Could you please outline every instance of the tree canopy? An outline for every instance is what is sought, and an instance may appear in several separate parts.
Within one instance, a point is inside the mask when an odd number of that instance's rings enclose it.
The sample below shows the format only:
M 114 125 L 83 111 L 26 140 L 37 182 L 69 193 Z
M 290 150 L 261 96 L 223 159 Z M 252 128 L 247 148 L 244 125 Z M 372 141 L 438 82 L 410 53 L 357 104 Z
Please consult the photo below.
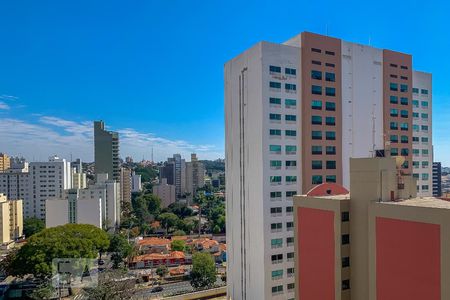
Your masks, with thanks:
M 110 234 L 109 236 L 109 240 L 110 242 L 108 250 L 111 254 L 111 258 L 113 262 L 113 269 L 117 269 L 126 257 L 127 258 L 131 253 L 133 248 L 132 247 L 129 243 L 125 236 L 124 236 L 120 234 Z
M 110 244 L 107 233 L 100 229 L 92 225 L 82 224 L 68 224 L 64 225 L 45 229 L 31 236 L 28 241 L 17 253 L 12 260 L 11 267 L 12 275 L 16 275 L 20 276 L 28 274 L 32 274 L 38 277 L 45 277 L 50 275 L 52 271 L 52 260 L 56 258 L 90 258 L 95 259 L 99 252 L 103 252 L 107 250 Z
M 186 242 L 183 240 L 173 240 L 171 244 L 171 250 L 176 251 L 183 251 L 185 250 L 185 246 Z
M 193 260 L 193 265 L 191 273 L 191 285 L 195 288 L 200 288 L 209 287 L 213 286 L 216 281 L 216 270 L 214 260 L 211 254 L 204 252 L 198 252 L 193 255 L 192 262 Z
M 45 225 L 44 221 L 35 217 L 30 217 L 32 218 L 28 218 L 24 219 L 23 224 L 23 233 L 27 238 L 38 232 L 42 231 L 45 227 Z

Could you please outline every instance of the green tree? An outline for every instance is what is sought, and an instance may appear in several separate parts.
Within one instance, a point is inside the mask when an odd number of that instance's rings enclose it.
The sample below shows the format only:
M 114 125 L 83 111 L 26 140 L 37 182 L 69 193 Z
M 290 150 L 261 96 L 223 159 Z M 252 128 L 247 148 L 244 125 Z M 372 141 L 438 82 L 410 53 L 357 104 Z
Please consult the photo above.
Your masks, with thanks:
M 185 236 L 186 234 L 186 232 L 182 230 L 177 230 L 173 232 L 172 235 L 175 236 Z
M 32 218 L 26 218 L 23 222 L 23 233 L 27 238 L 38 232 L 42 231 L 45 227 L 45 225 L 44 221 L 34 217 L 30 217 Z
M 99 281 L 98 285 L 94 288 L 85 288 L 84 293 L 88 299 L 93 300 L 111 300 L 132 299 L 135 292 L 135 279 L 129 278 L 126 273 L 119 270 L 113 270 L 105 272 L 99 274 Z
M 191 285 L 195 288 L 200 288 L 209 287 L 213 286 L 216 281 L 216 270 L 214 260 L 211 254 L 204 252 L 198 252 L 193 255 L 192 261 L 193 267 L 191 273 Z
M 175 214 L 171 213 L 164 213 L 158 216 L 162 226 L 166 229 L 166 234 L 169 230 L 169 228 L 170 228 L 177 224 L 177 223 L 179 219 Z
M 41 285 L 30 294 L 30 298 L 33 299 L 39 300 L 46 299 L 55 299 L 55 295 L 56 291 L 54 287 L 49 283 L 45 283 Z
M 129 243 L 125 236 L 121 234 L 110 234 L 109 239 L 110 243 L 109 245 L 108 252 L 112 253 L 111 258 L 113 262 L 113 269 L 117 269 L 123 261 L 125 259 L 130 255 L 132 251 L 132 247 Z
M 162 278 L 163 278 L 168 274 L 168 270 L 167 266 L 163 265 L 162 265 L 158 267 L 156 271 L 156 274 Z
M 28 274 L 32 274 L 38 277 L 46 277 L 50 275 L 52 271 L 52 260 L 56 258 L 97 258 L 98 254 L 107 250 L 109 246 L 108 234 L 102 230 L 92 225 L 82 224 L 68 224 L 64 225 L 45 229 L 31 236 L 28 241 L 18 252 L 11 263 L 12 275 L 22 276 Z
M 215 234 L 219 234 L 221 231 L 220 227 L 217 225 L 216 224 L 213 228 L 213 233 Z
M 173 242 L 172 240 L 171 246 L 171 250 L 176 251 L 184 251 L 185 249 L 185 244 L 186 244 L 184 240 L 174 240 Z

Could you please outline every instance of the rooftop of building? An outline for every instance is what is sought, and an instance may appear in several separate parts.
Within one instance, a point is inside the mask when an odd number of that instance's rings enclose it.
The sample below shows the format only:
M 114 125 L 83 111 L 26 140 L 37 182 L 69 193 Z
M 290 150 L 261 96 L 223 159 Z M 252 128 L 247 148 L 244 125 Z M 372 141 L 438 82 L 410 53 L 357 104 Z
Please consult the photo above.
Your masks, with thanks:
M 416 198 L 404 199 L 400 199 L 393 201 L 388 201 L 380 202 L 380 204 L 393 205 L 409 206 L 418 207 L 439 208 L 440 209 L 450 209 L 450 201 L 434 197 L 414 197 Z

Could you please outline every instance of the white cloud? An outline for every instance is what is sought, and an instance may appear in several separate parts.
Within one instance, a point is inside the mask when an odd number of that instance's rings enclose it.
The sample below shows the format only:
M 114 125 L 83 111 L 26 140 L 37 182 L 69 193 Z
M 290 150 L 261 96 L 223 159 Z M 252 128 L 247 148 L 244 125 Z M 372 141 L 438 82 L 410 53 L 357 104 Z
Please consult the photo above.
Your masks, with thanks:
M 4 95 L 0 95 L 0 99 L 5 100 L 9 100 L 11 101 L 19 99 L 19 97 L 13 96 L 12 95 L 8 95 L 2 94 Z
M 78 122 L 50 116 L 35 115 L 37 122 L 31 122 L 12 118 L 0 119 L 0 152 L 5 152 L 11 155 L 22 155 L 30 160 L 46 160 L 48 156 L 56 154 L 69 160 L 71 155 L 75 158 L 79 157 L 85 161 L 93 161 L 93 122 L 87 121 Z M 112 129 L 120 133 L 120 149 L 121 157 L 131 156 L 138 160 L 145 158 L 150 160 L 153 147 L 155 161 L 161 161 L 175 153 L 179 153 L 187 159 L 192 152 L 197 152 L 200 159 L 215 159 L 223 156 L 223 152 L 214 145 L 199 145 L 181 140 L 173 140 L 157 136 L 152 133 L 140 132 L 132 128 L 118 129 Z
M 0 101 L 0 110 L 9 110 L 10 108 L 10 106 L 6 103 L 2 101 Z

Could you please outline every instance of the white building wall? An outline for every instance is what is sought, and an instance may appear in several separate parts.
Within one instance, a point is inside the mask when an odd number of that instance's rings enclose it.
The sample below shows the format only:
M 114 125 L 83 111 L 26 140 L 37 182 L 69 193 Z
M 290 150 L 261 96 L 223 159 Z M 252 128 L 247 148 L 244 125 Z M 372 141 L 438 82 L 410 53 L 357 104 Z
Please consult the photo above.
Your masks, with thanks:
M 286 247 L 286 237 L 293 237 L 293 232 L 286 229 L 287 223 L 293 221 L 292 215 L 286 212 L 286 207 L 292 207 L 292 200 L 286 199 L 286 191 L 301 191 L 299 170 L 301 158 L 300 154 L 289 155 L 285 153 L 285 145 L 295 145 L 300 152 L 300 85 L 299 48 L 262 42 L 227 63 L 225 67 L 226 154 L 226 178 L 228 262 L 227 261 L 228 297 L 235 299 L 293 299 L 295 294 L 287 292 L 287 284 L 295 282 L 293 277 L 287 278 L 287 268 L 293 267 L 293 262 L 287 262 L 287 253 L 293 253 L 293 247 Z M 292 83 L 297 85 L 297 93 L 285 93 L 284 83 Z M 284 67 L 297 69 L 297 77 L 284 77 Z M 285 160 L 297 160 L 297 168 L 286 170 Z M 271 185 L 269 176 L 282 176 L 282 182 L 278 185 Z M 276 91 L 268 86 L 270 81 L 282 82 L 282 88 Z M 281 153 L 270 154 L 269 145 L 281 145 Z M 281 74 L 270 74 L 269 65 L 282 67 Z M 272 248 L 271 239 L 282 239 L 283 245 L 279 248 Z M 284 99 L 294 99 L 298 101 L 295 107 L 287 108 Z M 269 133 L 270 129 L 278 129 L 282 131 L 281 137 L 271 137 Z M 280 169 L 270 168 L 270 160 L 282 161 Z M 282 223 L 282 229 L 278 232 L 272 232 L 271 227 L 272 223 Z M 283 255 L 283 262 L 272 264 L 272 255 Z M 283 276 L 279 279 L 272 279 L 272 271 L 283 270 Z M 285 114 L 296 115 L 298 120 L 289 123 L 285 121 Z M 281 105 L 270 105 L 269 97 L 281 98 Z M 283 118 L 279 121 L 269 119 L 269 113 L 281 114 Z M 286 176 L 297 176 L 297 183 L 286 184 Z M 294 137 L 285 137 L 285 130 L 296 130 L 298 134 Z M 283 292 L 271 294 L 274 286 L 283 286 Z M 270 199 L 271 192 L 281 192 L 282 197 Z M 271 208 L 282 208 L 281 213 L 272 215 Z M 239 76 L 244 78 L 240 83 Z
M 383 138 L 383 77 L 382 58 L 383 54 L 382 50 L 368 46 L 342 41 L 342 146 L 343 184 L 346 188 L 350 188 L 350 158 L 364 158 L 373 156 L 373 150 L 384 149 Z
M 413 92 L 413 154 L 413 173 L 417 180 L 418 196 L 432 196 L 432 170 L 433 158 L 432 135 L 432 75 L 428 73 L 413 71 L 413 88 L 418 89 L 418 92 Z
M 153 194 L 159 197 L 161 200 L 162 207 L 168 207 L 168 206 L 176 201 L 176 197 L 175 186 L 173 185 L 168 185 L 167 183 L 167 179 L 165 178 L 160 179 L 162 180 L 160 184 L 154 186 L 153 189 Z
M 88 224 L 96 226 L 99 228 L 102 228 L 102 213 L 101 206 L 102 198 L 94 197 L 89 199 L 78 199 L 77 204 L 77 224 Z
M 45 220 L 46 228 L 54 227 L 62 225 L 69 223 L 69 210 L 68 201 L 63 199 L 47 199 L 46 202 L 46 218 Z
M 133 193 L 137 193 L 142 191 L 142 188 L 141 175 L 133 174 L 132 177 L 132 191 Z

